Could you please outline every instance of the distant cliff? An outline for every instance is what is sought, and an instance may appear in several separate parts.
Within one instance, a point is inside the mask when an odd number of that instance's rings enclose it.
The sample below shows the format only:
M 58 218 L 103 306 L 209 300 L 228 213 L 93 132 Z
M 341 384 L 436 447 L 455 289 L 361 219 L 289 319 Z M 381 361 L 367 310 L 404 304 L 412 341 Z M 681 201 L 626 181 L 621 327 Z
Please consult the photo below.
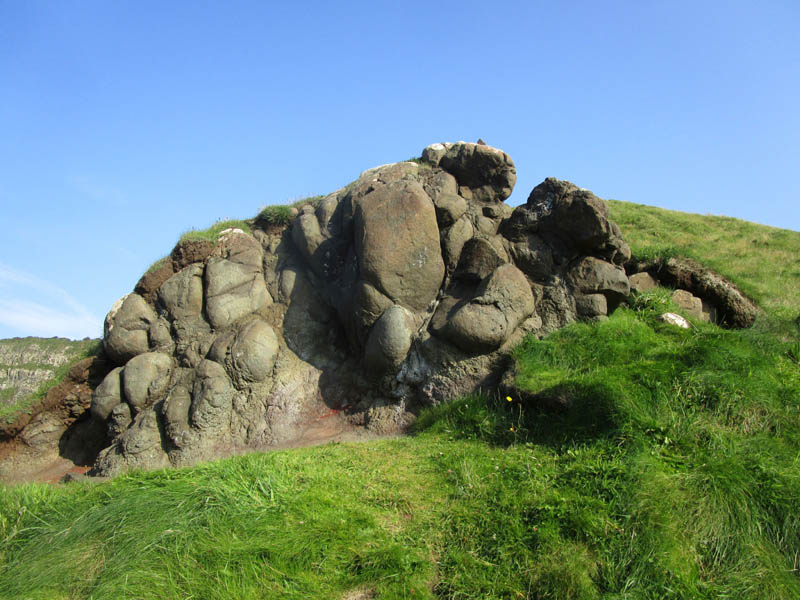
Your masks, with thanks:
M 31 397 L 47 383 L 56 380 L 60 373 L 59 368 L 65 369 L 79 357 L 83 356 L 99 342 L 89 339 L 77 341 L 57 337 L 51 338 L 24 337 L 26 338 L 0 339 L 0 420 L 9 420 L 30 403 Z

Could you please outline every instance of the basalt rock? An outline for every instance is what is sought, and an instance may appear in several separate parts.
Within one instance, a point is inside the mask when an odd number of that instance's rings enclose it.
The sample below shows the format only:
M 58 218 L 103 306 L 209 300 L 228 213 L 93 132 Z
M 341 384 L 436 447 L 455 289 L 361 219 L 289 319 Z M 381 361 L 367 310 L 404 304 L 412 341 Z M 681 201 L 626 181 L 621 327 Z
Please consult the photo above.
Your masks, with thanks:
M 578 319 L 603 319 L 629 294 L 630 284 L 622 266 L 631 255 L 603 200 L 569 183 L 549 178 L 533 190 L 526 204 L 515 209 L 504 205 L 517 179 L 513 160 L 502 151 L 485 145 L 459 142 L 426 147 L 419 162 L 403 162 L 367 170 L 354 183 L 312 204 L 303 205 L 285 228 L 252 221 L 253 234 L 229 230 L 216 243 L 180 243 L 170 255 L 169 263 L 141 294 L 129 294 L 107 317 L 105 348 L 117 366 L 96 390 L 90 413 L 108 430 L 111 441 L 94 466 L 97 474 L 114 474 L 133 467 L 189 464 L 227 451 L 286 443 L 303 436 L 301 426 L 333 411 L 373 431 L 390 432 L 406 426 L 420 407 L 496 383 L 509 351 L 528 334 L 541 336 Z

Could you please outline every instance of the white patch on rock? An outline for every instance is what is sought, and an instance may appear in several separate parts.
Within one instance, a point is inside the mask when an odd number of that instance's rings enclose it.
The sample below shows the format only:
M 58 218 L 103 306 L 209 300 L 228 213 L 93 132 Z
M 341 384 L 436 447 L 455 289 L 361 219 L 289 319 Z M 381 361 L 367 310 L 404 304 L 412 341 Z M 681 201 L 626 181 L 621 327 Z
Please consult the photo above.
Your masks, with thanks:
M 104 323 L 104 337 L 107 337 L 112 330 L 114 326 L 114 319 L 116 315 L 122 306 L 124 302 L 130 295 L 130 293 L 123 296 L 114 303 L 105 318 Z
M 222 238 L 230 236 L 230 235 L 239 234 L 247 235 L 242 229 L 238 228 L 228 228 L 221 231 L 219 235 L 221 239 Z

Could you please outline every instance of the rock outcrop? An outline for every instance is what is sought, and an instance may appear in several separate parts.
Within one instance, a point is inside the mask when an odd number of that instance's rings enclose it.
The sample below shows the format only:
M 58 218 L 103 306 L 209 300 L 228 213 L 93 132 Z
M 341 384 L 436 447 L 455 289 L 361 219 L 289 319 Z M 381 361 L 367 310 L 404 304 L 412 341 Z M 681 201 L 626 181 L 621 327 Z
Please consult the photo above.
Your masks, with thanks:
M 253 233 L 228 230 L 215 243 L 182 242 L 125 297 L 116 304 L 106 319 L 104 347 L 115 366 L 96 390 L 91 408 L 92 420 L 103 425 L 110 443 L 99 455 L 94 472 L 107 476 L 130 468 L 188 464 L 241 448 L 263 448 L 297 439 L 299 425 L 333 410 L 352 423 L 383 434 L 408 426 L 418 408 L 496 383 L 510 350 L 527 334 L 542 336 L 576 320 L 604 320 L 630 293 L 631 285 L 624 266 L 632 256 L 604 201 L 568 182 L 548 178 L 533 190 L 525 204 L 514 209 L 504 204 L 516 182 L 515 166 L 508 154 L 484 144 L 458 143 L 427 146 L 419 160 L 373 167 L 348 186 L 301 208 L 283 228 L 253 221 Z
M 253 234 L 229 230 L 215 243 L 182 242 L 110 311 L 106 321 L 104 347 L 116 366 L 96 390 L 91 409 L 93 420 L 104 423 L 110 444 L 100 455 L 94 469 L 100 474 L 113 474 L 129 468 L 186 464 L 241 447 L 265 447 L 290 441 L 297 433 L 297 426 L 322 411 L 341 411 L 351 422 L 382 433 L 407 426 L 418 408 L 495 381 L 508 350 L 527 334 L 543 335 L 577 319 L 603 319 L 630 293 L 623 265 L 631 255 L 603 200 L 569 183 L 549 178 L 534 189 L 525 205 L 513 209 L 505 204 L 517 180 L 513 160 L 501 150 L 481 144 L 460 143 L 427 146 L 420 160 L 382 166 L 364 172 L 355 182 L 313 204 L 308 203 L 285 228 L 253 226 Z

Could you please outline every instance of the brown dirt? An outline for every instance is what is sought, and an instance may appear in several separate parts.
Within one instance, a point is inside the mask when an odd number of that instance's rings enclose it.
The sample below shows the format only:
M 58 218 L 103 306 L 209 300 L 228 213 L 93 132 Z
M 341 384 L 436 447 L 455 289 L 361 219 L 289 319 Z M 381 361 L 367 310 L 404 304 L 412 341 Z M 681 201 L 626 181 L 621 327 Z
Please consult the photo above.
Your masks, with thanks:
M 56 484 L 67 474 L 85 474 L 91 469 L 90 465 L 82 465 L 73 460 L 60 455 L 57 443 L 46 449 L 31 448 L 18 437 L 0 442 L 0 483 L 11 485 L 34 482 Z M 380 434 L 368 430 L 350 415 L 341 410 L 329 409 L 321 412 L 299 429 L 296 437 L 283 443 L 259 448 L 217 448 L 218 457 L 223 458 L 230 455 L 258 452 L 264 452 L 320 445 L 331 443 L 356 442 L 395 437 L 402 435 L 398 433 L 391 435 Z
M 89 457 L 99 451 L 102 440 L 92 439 L 87 442 L 78 438 L 89 432 L 87 418 L 93 390 L 112 367 L 101 354 L 79 361 L 72 366 L 63 381 L 48 391 L 44 398 L 10 423 L 0 424 L 0 482 L 10 484 L 32 481 L 42 482 L 56 481 L 67 472 L 74 469 L 86 470 Z M 31 434 L 37 424 L 44 421 L 58 424 L 58 429 L 37 437 Z

